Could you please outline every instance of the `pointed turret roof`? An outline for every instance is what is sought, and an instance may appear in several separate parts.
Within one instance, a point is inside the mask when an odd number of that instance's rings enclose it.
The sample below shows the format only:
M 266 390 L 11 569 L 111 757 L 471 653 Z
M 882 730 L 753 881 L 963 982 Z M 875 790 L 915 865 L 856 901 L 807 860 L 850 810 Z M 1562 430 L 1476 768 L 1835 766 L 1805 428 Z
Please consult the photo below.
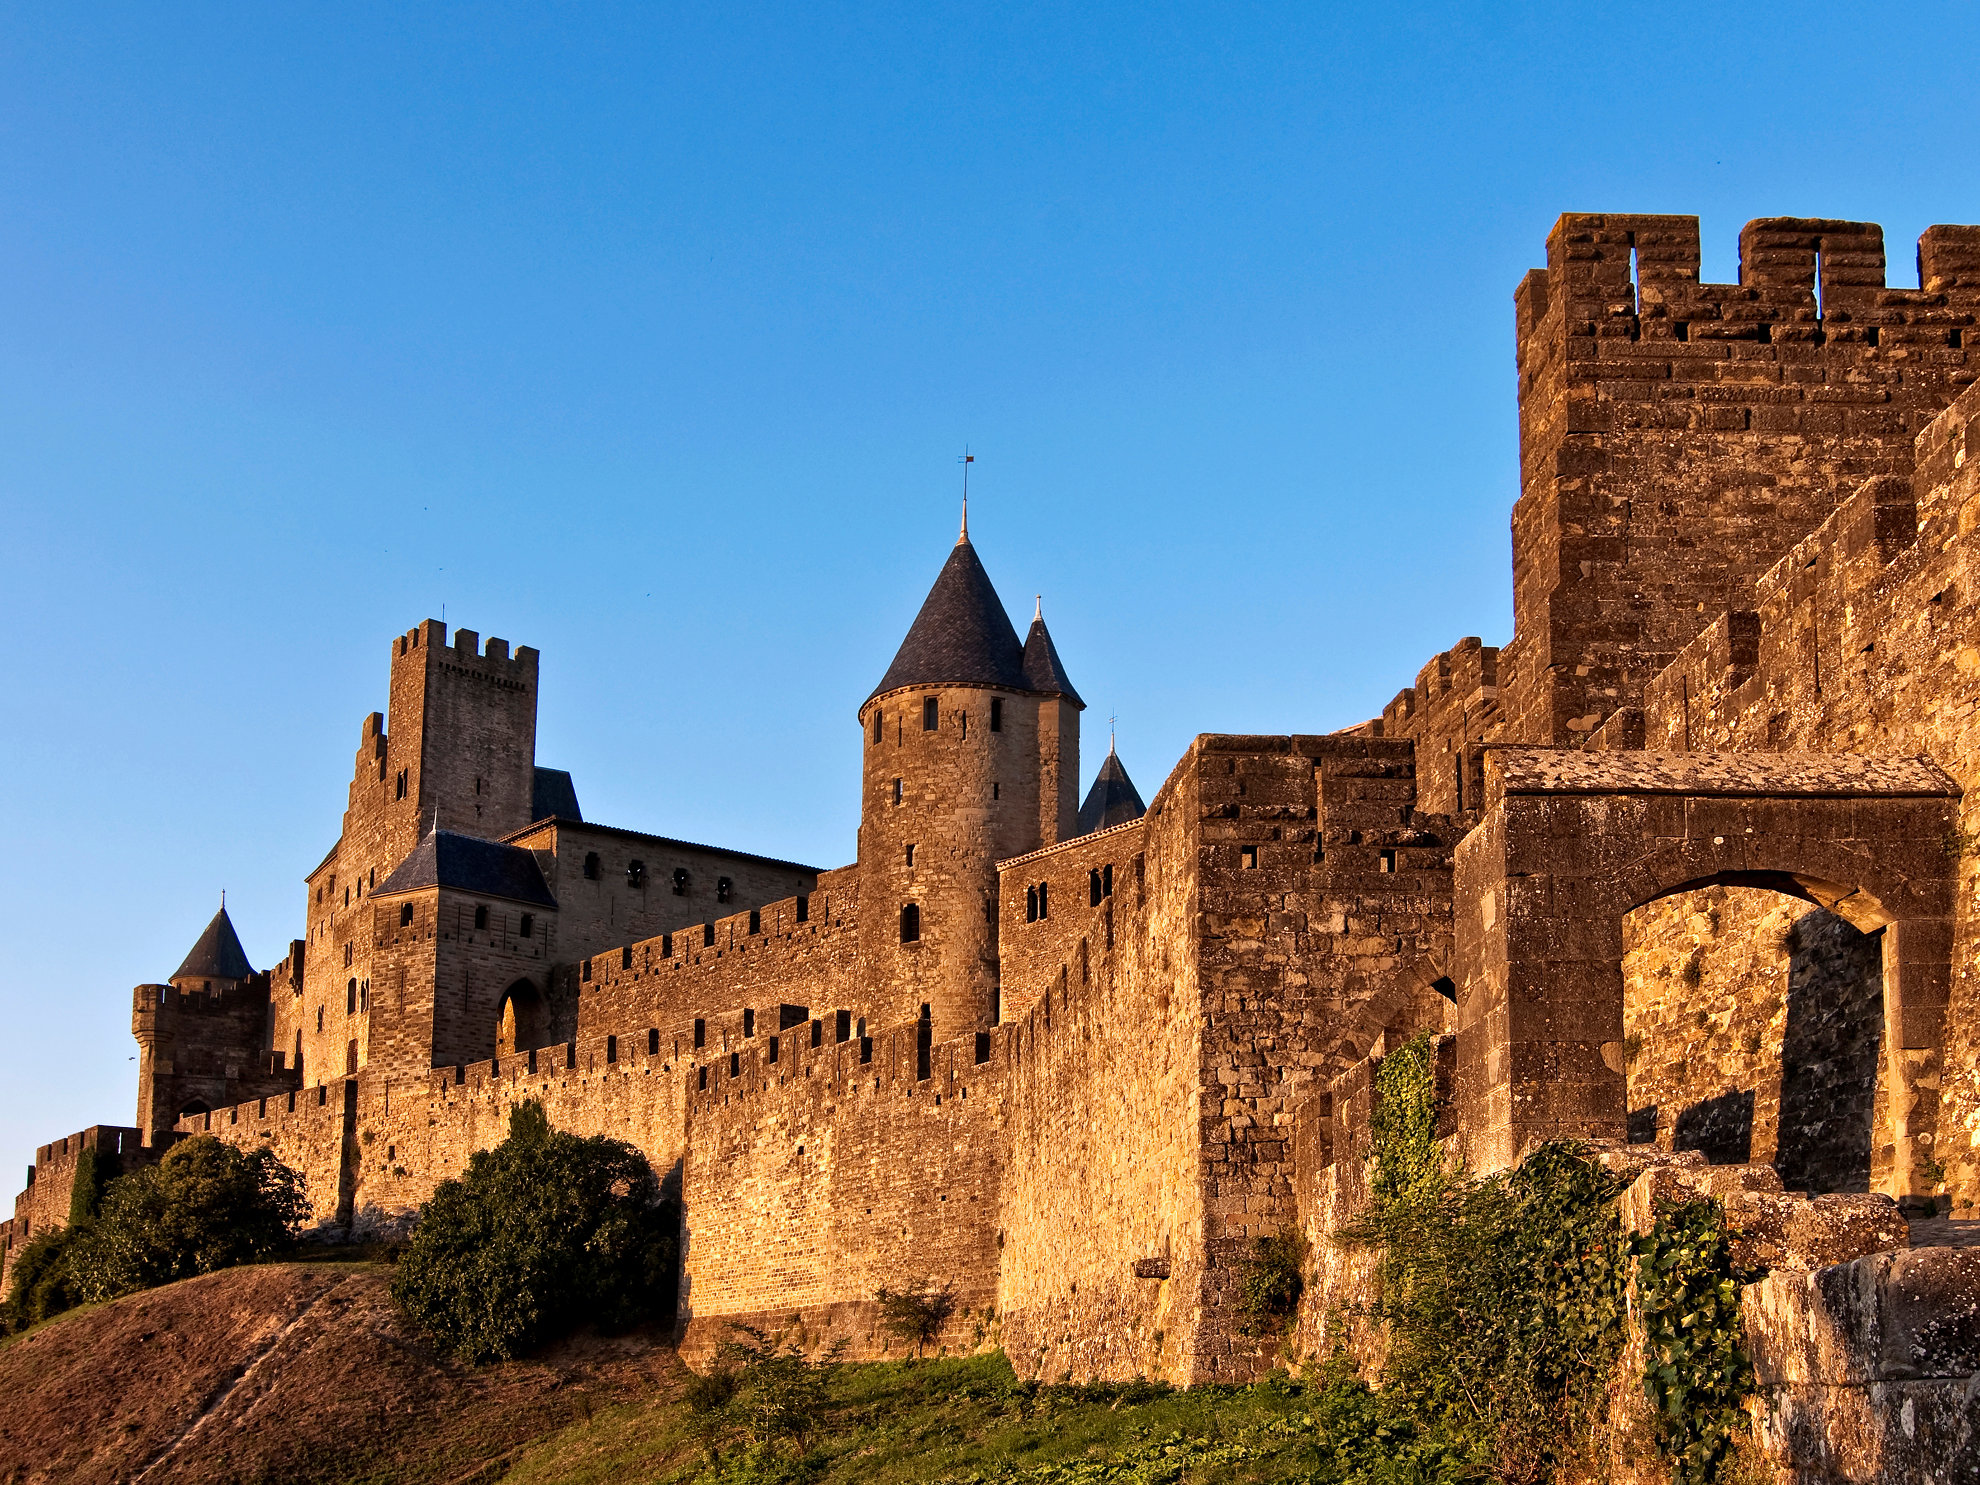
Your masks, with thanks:
M 223 903 L 171 979 L 175 981 L 186 978 L 239 980 L 248 978 L 254 973 Z
M 1025 688 L 1049 695 L 1060 695 L 1077 707 L 1084 708 L 1084 703 L 1070 682 L 1042 616 L 1042 601 L 1041 597 L 1023 648 L 1022 665 Z
M 965 532 L 951 552 L 885 675 L 868 698 L 899 688 L 926 685 L 960 684 L 1020 690 L 1032 689 L 1025 675 L 1024 652 L 1010 619 Z
M 1078 814 L 1077 829 L 1081 836 L 1140 818 L 1145 812 L 1145 804 L 1112 748 L 1100 769 Z

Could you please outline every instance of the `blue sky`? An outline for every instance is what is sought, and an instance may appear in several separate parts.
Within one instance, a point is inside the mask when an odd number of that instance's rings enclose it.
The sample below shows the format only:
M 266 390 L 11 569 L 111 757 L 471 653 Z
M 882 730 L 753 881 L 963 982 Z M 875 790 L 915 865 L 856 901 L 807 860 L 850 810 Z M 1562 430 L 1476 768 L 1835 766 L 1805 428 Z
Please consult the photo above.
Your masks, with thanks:
M 383 704 L 388 637 L 431 615 L 543 651 L 539 760 L 571 769 L 590 817 L 830 865 L 853 855 L 860 700 L 880 676 L 955 535 L 959 451 L 974 449 L 972 536 L 1018 623 L 1041 591 L 1064 660 L 1087 700 L 1087 778 L 1118 710 L 1122 759 L 1150 794 L 1197 731 L 1329 730 L 1369 716 L 1455 638 L 1509 636 L 1508 512 L 1517 489 L 1511 293 L 1563 209 L 1700 214 L 1709 279 L 1734 276 L 1738 226 L 1764 214 L 1880 220 L 1899 285 L 1926 224 L 1978 221 L 1974 12 L 1956 6 L 1210 6 L 12 6 L 0 39 L 0 610 L 10 634 L 0 993 L 11 1049 L 0 1091 L 0 1183 L 12 1191 L 35 1143 L 134 1112 L 129 987 L 170 974 L 225 888 L 251 957 L 266 964 L 302 925 L 302 875 L 334 841 L 362 716 Z

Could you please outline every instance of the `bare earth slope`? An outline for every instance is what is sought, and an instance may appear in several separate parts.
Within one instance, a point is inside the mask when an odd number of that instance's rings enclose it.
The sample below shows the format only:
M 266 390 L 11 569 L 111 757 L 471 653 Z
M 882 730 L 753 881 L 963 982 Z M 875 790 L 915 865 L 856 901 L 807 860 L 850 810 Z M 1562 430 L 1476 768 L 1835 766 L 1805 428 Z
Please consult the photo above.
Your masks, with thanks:
M 605 1405 L 672 1395 L 682 1372 L 671 1350 L 642 1337 L 571 1342 L 536 1360 L 472 1370 L 446 1365 L 400 1326 L 387 1297 L 390 1268 L 372 1264 L 313 1263 L 254 1266 L 207 1275 L 56 1320 L 0 1345 L 0 1482 L 147 1482 L 472 1481 L 496 1478 L 520 1447 Z

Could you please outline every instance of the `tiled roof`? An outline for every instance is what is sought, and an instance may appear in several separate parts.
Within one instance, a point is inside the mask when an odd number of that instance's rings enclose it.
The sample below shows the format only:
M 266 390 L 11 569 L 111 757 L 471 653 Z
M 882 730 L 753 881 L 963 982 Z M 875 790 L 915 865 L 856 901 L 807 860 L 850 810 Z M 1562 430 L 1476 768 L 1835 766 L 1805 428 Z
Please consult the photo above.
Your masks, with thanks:
M 1098 773 L 1078 814 L 1077 830 L 1081 836 L 1138 819 L 1145 813 L 1145 805 L 1116 754 L 1111 750 Z
M 172 977 L 174 981 L 184 978 L 219 979 L 245 979 L 254 973 L 223 904 Z
M 968 684 L 1017 690 L 1032 689 L 1025 676 L 1024 653 L 1012 624 L 972 545 L 964 536 L 952 550 L 887 672 L 869 697 L 899 688 L 921 685 Z
M 1022 668 L 1027 689 L 1049 695 L 1060 695 L 1076 706 L 1083 708 L 1084 704 L 1069 679 L 1043 620 L 1041 611 L 1033 620 L 1023 648 Z
M 546 820 L 554 817 L 572 821 L 583 820 L 570 772 L 537 766 L 533 775 L 532 821 Z

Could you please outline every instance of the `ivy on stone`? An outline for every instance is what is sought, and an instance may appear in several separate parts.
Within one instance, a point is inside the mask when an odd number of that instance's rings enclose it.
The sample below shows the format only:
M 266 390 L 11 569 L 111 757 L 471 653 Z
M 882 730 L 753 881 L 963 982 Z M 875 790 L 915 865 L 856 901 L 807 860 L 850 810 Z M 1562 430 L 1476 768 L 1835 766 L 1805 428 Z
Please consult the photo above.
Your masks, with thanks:
M 1749 1276 L 1736 1271 L 1721 1204 L 1701 1198 L 1659 1212 L 1653 1231 L 1633 1240 L 1639 1316 L 1645 1339 L 1644 1387 L 1655 1415 L 1657 1443 L 1672 1467 L 1672 1485 L 1707 1485 L 1716 1479 L 1748 1421 L 1742 1404 L 1753 1392 L 1753 1370 L 1742 1344 L 1739 1287 Z

